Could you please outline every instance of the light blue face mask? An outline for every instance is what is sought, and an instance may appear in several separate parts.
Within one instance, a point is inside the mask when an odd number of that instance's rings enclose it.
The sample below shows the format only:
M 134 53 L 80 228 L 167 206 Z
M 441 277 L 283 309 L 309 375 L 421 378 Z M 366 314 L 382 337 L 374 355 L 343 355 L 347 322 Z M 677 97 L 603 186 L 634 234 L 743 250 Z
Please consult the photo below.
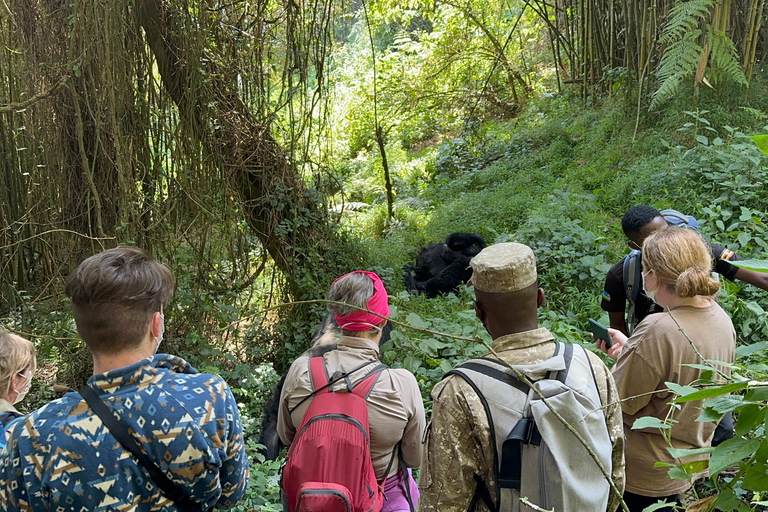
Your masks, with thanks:
M 656 291 L 651 291 L 647 289 L 645 282 L 645 276 L 653 270 L 654 269 L 649 269 L 649 270 L 641 274 L 642 282 L 642 287 L 645 294 L 651 301 L 655 302 L 655 297 Z

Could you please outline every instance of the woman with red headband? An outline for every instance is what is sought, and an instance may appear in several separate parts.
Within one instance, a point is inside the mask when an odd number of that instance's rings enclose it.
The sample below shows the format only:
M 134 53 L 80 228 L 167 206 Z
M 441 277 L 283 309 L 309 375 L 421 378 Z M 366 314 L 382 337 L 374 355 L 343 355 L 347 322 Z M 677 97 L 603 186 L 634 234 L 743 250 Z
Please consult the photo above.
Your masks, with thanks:
M 387 512 L 411 511 L 415 508 L 418 491 L 409 471 L 402 468 L 418 467 L 422 449 L 421 441 L 426 423 L 422 397 L 415 377 L 408 370 L 387 368 L 380 373 L 368 396 L 367 403 L 369 418 L 371 459 L 379 484 L 385 483 L 384 491 L 385 499 L 382 511 Z M 331 286 L 329 293 L 329 306 L 341 331 L 337 348 L 322 356 L 327 375 L 333 380 L 333 376 L 348 373 L 353 387 L 379 364 L 379 342 L 389 314 L 388 295 L 381 280 L 374 272 L 356 271 L 338 278 Z M 313 388 L 309 357 L 303 356 L 295 360 L 287 375 L 281 396 L 278 417 L 278 435 L 287 446 L 291 444 L 311 402 L 307 397 L 312 394 Z M 331 385 L 332 392 L 347 387 L 346 379 L 342 379 Z

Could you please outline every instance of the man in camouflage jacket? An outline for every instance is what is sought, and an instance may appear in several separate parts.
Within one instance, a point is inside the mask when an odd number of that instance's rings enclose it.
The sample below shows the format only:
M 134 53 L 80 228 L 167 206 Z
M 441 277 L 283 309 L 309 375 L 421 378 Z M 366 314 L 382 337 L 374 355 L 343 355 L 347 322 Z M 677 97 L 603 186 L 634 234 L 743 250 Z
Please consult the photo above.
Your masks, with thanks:
M 421 465 L 419 511 L 462 512 L 469 510 L 488 511 L 487 507 L 479 495 L 477 479 L 484 481 L 491 497 L 496 495 L 493 442 L 485 411 L 479 398 L 466 381 L 456 376 L 450 376 L 435 386 L 431 394 L 433 401 L 431 423 L 427 430 Z M 552 357 L 555 347 L 554 337 L 547 329 L 538 327 L 537 310 L 544 302 L 544 291 L 538 287 L 534 255 L 530 248 L 521 244 L 497 244 L 486 249 L 472 260 L 476 314 L 494 340 L 491 346 L 501 359 L 510 364 L 529 365 L 544 361 Z M 604 410 L 612 446 L 612 479 L 621 494 L 624 488 L 624 443 L 621 410 L 614 381 L 609 371 L 598 357 L 590 351 L 589 355 L 602 404 L 607 404 Z M 607 508 L 608 512 L 615 510 L 621 498 L 612 492 Z

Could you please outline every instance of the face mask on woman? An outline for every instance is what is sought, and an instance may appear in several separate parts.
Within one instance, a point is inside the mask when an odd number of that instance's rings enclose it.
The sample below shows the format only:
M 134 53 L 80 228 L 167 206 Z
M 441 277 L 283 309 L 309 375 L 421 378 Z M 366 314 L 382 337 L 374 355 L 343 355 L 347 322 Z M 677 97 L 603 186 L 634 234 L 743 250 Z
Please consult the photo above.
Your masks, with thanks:
M 17 394 L 17 396 L 13 403 L 16 404 L 23 400 L 31 388 L 31 384 L 32 374 L 26 375 L 22 372 L 16 373 L 21 377 L 26 379 L 27 383 L 23 390 L 19 390 L 13 389 Z
M 654 269 L 649 269 L 649 270 L 641 274 L 642 280 L 642 284 L 643 290 L 645 294 L 651 301 L 655 302 L 655 298 L 656 290 L 652 291 L 647 289 L 645 281 L 645 276 L 649 274 Z

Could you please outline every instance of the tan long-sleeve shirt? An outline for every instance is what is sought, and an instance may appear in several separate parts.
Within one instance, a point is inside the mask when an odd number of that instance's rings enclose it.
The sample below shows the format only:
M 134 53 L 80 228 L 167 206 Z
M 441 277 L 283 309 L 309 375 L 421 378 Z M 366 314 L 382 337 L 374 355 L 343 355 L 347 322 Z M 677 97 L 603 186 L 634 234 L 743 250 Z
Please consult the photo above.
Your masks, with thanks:
M 465 512 L 475 505 L 477 511 L 488 511 L 487 507 L 475 494 L 475 474 L 484 480 L 492 497 L 496 495 L 493 444 L 487 417 L 481 402 L 477 395 L 463 379 L 452 376 L 437 384 L 432 392 L 433 408 L 430 427 L 428 429 L 419 482 L 420 496 L 418 507 L 419 512 Z M 595 354 L 588 351 L 601 401 L 604 406 L 607 427 L 612 444 L 612 479 L 621 492 L 624 487 L 624 448 L 621 410 L 615 385 L 610 372 Z M 542 362 L 553 356 L 555 348 L 554 338 L 547 329 L 540 329 L 499 337 L 491 345 L 503 361 L 515 365 L 527 365 Z M 606 511 L 615 511 L 620 498 L 612 493 Z
M 612 372 L 622 399 L 633 398 L 622 403 L 626 441 L 627 491 L 645 496 L 667 496 L 683 492 L 691 486 L 690 481 L 670 478 L 666 467 L 654 467 L 656 462 L 679 464 L 668 452 L 669 446 L 658 429 L 632 430 L 632 425 L 639 418 L 649 415 L 665 421 L 670 410 L 671 393 L 667 389 L 666 382 L 688 385 L 701 377 L 703 370 L 689 364 L 707 364 L 703 359 L 732 363 L 734 359 L 736 336 L 732 322 L 725 311 L 713 301 L 709 307 L 681 306 L 667 312 L 649 315 L 638 326 L 627 342 Z M 672 426 L 670 435 L 673 447 L 685 449 L 709 446 L 716 427 L 713 423 L 696 421 L 701 411 L 702 401 L 680 403 L 680 408 L 672 415 L 676 422 Z M 685 458 L 683 462 L 709 459 L 708 454 Z M 723 374 L 730 376 L 730 367 L 717 366 Z
M 422 438 L 426 423 L 423 403 L 418 384 L 413 374 L 404 369 L 387 369 L 382 371 L 368 398 L 368 404 L 372 460 L 378 481 L 383 480 L 395 446 L 400 443 L 405 465 L 418 468 L 422 453 Z M 289 445 L 292 441 L 310 403 L 311 399 L 305 401 L 294 410 L 289 411 L 313 390 L 309 372 L 309 357 L 303 356 L 296 359 L 289 370 L 281 395 L 277 431 L 282 441 Z M 329 376 L 338 371 L 347 372 L 360 366 L 368 360 L 372 363 L 354 374 L 350 380 L 356 384 L 379 363 L 379 345 L 371 340 L 357 337 L 340 336 L 337 349 L 323 355 Z M 395 460 L 388 476 L 397 472 L 399 466 Z M 333 389 L 343 388 L 346 384 L 342 381 L 334 385 Z

